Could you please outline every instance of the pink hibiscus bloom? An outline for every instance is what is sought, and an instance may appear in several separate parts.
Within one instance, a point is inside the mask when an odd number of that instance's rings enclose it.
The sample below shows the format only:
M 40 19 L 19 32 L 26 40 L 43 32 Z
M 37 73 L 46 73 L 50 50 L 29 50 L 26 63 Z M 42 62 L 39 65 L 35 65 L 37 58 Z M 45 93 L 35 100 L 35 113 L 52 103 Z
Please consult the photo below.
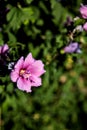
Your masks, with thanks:
M 12 71 L 10 75 L 11 79 L 13 82 L 17 82 L 17 87 L 21 90 L 28 92 L 31 92 L 32 91 L 31 88 L 33 86 L 37 87 L 41 85 L 41 80 L 40 76 L 46 72 L 44 69 L 44 65 L 41 60 L 36 60 L 33 58 L 31 53 L 29 53 L 27 57 L 26 57 L 24 61 L 24 57 L 21 57 L 15 65 L 13 70 Z
M 2 54 L 6 53 L 9 49 L 9 48 L 7 44 L 3 44 L 5 45 L 0 46 L 0 54 Z
M 82 18 L 87 19 L 87 5 L 81 5 L 80 10 L 80 11 Z

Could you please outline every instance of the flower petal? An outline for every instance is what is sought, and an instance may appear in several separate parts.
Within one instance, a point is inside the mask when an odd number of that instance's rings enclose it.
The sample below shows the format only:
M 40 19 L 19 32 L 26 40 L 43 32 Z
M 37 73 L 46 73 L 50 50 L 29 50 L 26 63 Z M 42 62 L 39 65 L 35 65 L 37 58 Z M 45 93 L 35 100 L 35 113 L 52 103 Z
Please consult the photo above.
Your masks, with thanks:
M 76 42 L 72 43 L 71 42 L 68 46 L 64 47 L 64 52 L 67 53 L 73 53 L 79 48 L 79 44 Z
M 31 89 L 31 85 L 30 81 L 25 79 L 21 77 L 20 77 L 17 82 L 17 86 L 20 90 L 28 92 L 29 92 L 33 91 Z
M 36 76 L 40 76 L 47 71 L 44 70 L 44 65 L 41 60 L 39 60 L 35 61 L 31 66 L 30 65 L 28 69 L 30 70 L 30 73 Z
M 33 75 L 28 79 L 30 79 L 31 85 L 36 87 L 41 86 L 42 82 L 41 84 L 41 78 L 37 77 Z
M 18 71 L 22 68 L 24 60 L 24 59 L 23 55 L 17 62 L 14 68 L 18 70 Z
M 19 77 L 19 76 L 18 72 L 13 70 L 10 75 L 11 80 L 14 82 L 16 82 Z
M 87 22 L 83 25 L 83 28 L 86 32 L 87 30 Z
M 82 16 L 82 18 L 87 19 L 87 5 L 81 5 L 80 10 L 80 12 Z
M 7 44 L 4 44 L 2 47 L 2 53 L 3 53 L 9 50 L 9 48 Z
M 25 69 L 27 67 L 35 61 L 35 59 L 33 58 L 31 53 L 29 53 L 25 59 L 23 66 Z

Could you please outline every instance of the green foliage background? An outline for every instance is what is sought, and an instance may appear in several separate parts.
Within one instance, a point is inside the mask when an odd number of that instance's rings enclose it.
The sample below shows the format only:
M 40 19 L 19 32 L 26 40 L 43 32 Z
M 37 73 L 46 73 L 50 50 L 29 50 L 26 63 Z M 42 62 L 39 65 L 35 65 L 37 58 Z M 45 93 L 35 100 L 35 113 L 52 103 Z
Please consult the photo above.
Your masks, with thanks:
M 86 130 L 87 128 L 87 73 L 87 41 L 87 33 L 84 33 L 75 40 L 81 41 L 82 53 L 80 54 L 61 54 L 61 48 L 65 45 L 67 45 L 68 38 L 65 32 L 67 32 L 63 26 L 67 16 L 73 18 L 80 15 L 79 10 L 80 4 L 82 3 L 86 4 L 86 1 L 80 0 L 31 0 L 2 0 L 0 6 L 0 45 L 7 43 L 11 49 L 10 50 L 11 55 L 13 61 L 19 59 L 22 55 L 26 56 L 30 51 L 35 59 L 41 59 L 45 65 L 46 73 L 42 77 L 42 86 L 36 88 L 32 88 L 32 93 L 28 93 L 20 91 L 16 88 L 16 84 L 12 83 L 8 75 L 4 77 L 0 76 L 0 126 L 1 130 L 7 130 L 5 129 L 14 130 Z

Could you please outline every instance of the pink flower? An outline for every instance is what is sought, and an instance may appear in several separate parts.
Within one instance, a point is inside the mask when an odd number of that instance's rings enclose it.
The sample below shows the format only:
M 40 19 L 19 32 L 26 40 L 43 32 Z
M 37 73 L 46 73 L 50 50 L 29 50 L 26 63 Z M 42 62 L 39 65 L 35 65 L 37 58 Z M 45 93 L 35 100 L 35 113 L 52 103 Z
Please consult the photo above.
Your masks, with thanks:
M 87 30 L 87 22 L 83 25 L 83 28 L 86 32 Z
M 81 5 L 80 10 L 80 11 L 82 18 L 87 19 L 87 5 Z
M 0 46 L 0 54 L 3 54 L 9 50 L 9 48 L 7 44 L 3 44 L 5 45 Z
M 10 75 L 11 79 L 13 82 L 17 82 L 17 87 L 21 90 L 28 92 L 29 92 L 33 91 L 31 89 L 32 86 L 39 87 L 37 86 L 41 86 L 41 80 L 40 76 L 46 72 L 44 69 L 44 65 L 41 60 L 36 60 L 33 58 L 31 53 L 29 53 L 25 59 L 24 61 L 24 57 L 21 57 L 17 62 L 14 67 L 14 68 L 11 73 Z

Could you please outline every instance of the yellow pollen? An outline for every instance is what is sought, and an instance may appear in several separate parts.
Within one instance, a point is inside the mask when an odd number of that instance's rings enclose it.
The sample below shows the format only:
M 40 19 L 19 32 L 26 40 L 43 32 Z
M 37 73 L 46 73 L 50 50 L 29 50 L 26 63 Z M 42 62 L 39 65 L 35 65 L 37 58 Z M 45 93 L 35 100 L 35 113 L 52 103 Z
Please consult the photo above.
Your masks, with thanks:
M 22 69 L 21 71 L 20 69 L 20 75 L 23 75 L 25 72 L 26 71 Z
M 24 77 L 22 78 L 28 79 L 31 75 L 31 74 L 26 72 L 26 70 L 22 69 L 21 69 L 19 74 L 21 74 L 19 75 Z

